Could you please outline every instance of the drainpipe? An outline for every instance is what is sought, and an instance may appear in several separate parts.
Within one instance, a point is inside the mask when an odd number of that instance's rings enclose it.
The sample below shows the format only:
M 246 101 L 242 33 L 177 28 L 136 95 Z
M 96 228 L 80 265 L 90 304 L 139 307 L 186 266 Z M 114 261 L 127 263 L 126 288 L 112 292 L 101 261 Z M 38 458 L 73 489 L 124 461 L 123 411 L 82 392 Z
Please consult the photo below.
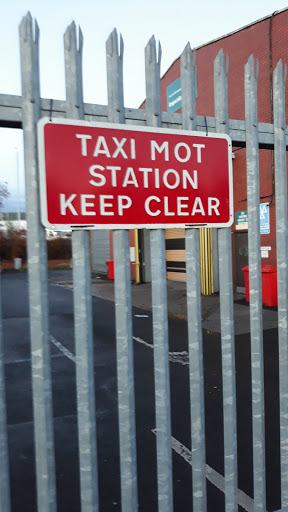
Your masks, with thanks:
M 139 255 L 138 236 L 138 230 L 136 229 L 134 230 L 135 248 L 135 283 L 138 284 L 140 283 L 140 266 Z
M 272 57 L 272 24 L 274 16 L 277 11 L 274 11 L 271 16 L 270 18 L 269 27 L 269 67 L 270 89 L 270 121 L 272 125 L 274 123 L 273 100 L 273 80 Z M 274 168 L 274 151 L 272 148 L 271 153 L 271 173 L 272 191 L 270 196 L 267 196 L 271 198 L 270 199 L 269 205 L 271 205 L 273 201 L 275 191 Z

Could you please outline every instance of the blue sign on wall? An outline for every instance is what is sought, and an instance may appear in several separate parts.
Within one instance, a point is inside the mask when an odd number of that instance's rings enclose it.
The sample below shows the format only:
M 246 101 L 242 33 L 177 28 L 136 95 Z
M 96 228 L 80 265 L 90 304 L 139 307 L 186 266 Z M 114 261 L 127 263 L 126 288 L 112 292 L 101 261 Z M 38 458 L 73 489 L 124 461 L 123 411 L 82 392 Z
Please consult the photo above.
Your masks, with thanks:
M 182 98 L 181 79 L 179 78 L 176 80 L 167 87 L 167 111 L 170 112 L 174 112 L 181 108 L 182 108 Z M 197 69 L 195 69 L 195 76 L 194 74 L 195 82 L 195 93 L 196 99 L 198 95 L 197 92 Z
M 269 208 L 269 203 L 264 203 L 260 204 L 260 234 L 269 234 L 270 232 L 270 227 Z
M 167 87 L 167 111 L 170 112 L 174 112 L 181 108 L 182 106 L 182 96 L 181 83 L 181 79 L 179 78 Z

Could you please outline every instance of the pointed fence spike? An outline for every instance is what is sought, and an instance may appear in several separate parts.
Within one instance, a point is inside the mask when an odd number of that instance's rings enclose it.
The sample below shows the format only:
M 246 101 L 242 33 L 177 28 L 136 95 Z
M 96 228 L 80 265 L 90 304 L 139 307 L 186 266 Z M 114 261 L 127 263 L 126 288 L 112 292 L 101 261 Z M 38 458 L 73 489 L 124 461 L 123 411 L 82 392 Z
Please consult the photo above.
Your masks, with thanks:
M 258 82 L 259 72 L 259 61 L 257 58 L 256 63 L 256 72 L 255 79 L 256 77 L 256 82 Z
M 184 49 L 184 52 L 191 53 L 191 46 L 189 41 L 188 41 Z
M 78 50 L 81 54 L 83 49 L 84 38 L 83 33 L 80 26 L 78 28 Z
M 116 27 L 115 27 L 112 32 L 112 38 L 111 38 L 113 46 L 113 50 L 112 51 L 118 55 L 118 33 Z
M 158 58 L 157 63 L 160 67 L 162 55 L 162 49 L 160 41 L 158 41 Z
M 111 57 L 113 52 L 113 45 L 112 36 L 113 32 L 111 32 L 107 40 L 106 41 L 106 55 Z
M 248 241 L 249 245 L 249 268 L 254 270 L 251 273 L 250 301 L 251 359 L 252 383 L 252 401 L 253 433 L 254 499 L 259 511 L 266 510 L 265 497 L 265 445 L 263 445 L 264 437 L 264 402 L 263 391 L 261 387 L 263 363 L 262 309 L 261 290 L 261 268 L 259 214 L 255 216 L 255 212 L 259 211 L 259 138 L 258 131 L 257 92 L 258 64 L 252 53 L 245 67 L 245 109 L 246 143 L 247 191 L 247 206 L 249 221 Z
M 74 19 L 69 26 L 67 28 L 64 34 L 64 41 L 66 49 L 66 50 L 70 51 L 74 48 L 77 48 L 76 28 L 76 25 Z
M 221 48 L 218 53 L 214 61 L 214 67 L 215 71 L 219 76 L 224 70 L 224 53 L 222 48 Z
M 34 40 L 37 45 L 39 42 L 40 31 L 38 23 L 35 17 L 34 26 Z
M 229 70 L 229 57 L 227 54 L 226 59 L 226 76 L 228 76 Z
M 69 118 L 70 114 L 75 119 L 75 106 L 78 110 L 78 119 L 82 119 L 84 114 L 83 111 L 83 100 L 82 102 L 83 94 L 82 71 L 82 55 L 83 37 L 80 29 L 77 28 L 75 21 L 71 21 L 73 22 L 68 26 L 64 35 L 65 70 L 65 74 L 70 78 L 66 80 L 66 111 Z M 71 86 L 67 87 L 69 80 Z M 73 86 L 71 85 L 73 81 Z
M 184 67 L 184 69 L 188 70 L 190 63 L 191 65 L 191 50 L 190 43 L 188 42 L 185 47 L 181 55 L 181 62 L 183 63 Z
M 26 15 L 23 17 L 21 22 L 19 26 L 19 33 L 22 40 L 25 41 L 31 40 L 37 44 L 39 43 L 39 36 L 40 32 L 38 24 L 36 18 L 34 21 L 30 11 L 28 11 Z
M 222 377 L 223 379 L 223 402 L 225 405 L 223 411 L 224 446 L 225 488 L 226 511 L 237 510 L 237 439 L 236 416 L 236 396 L 235 373 L 234 328 L 233 292 L 231 236 L 230 228 L 218 229 L 218 240 L 219 268 L 225 268 L 225 272 L 219 272 L 219 283 L 221 306 L 220 318 L 221 322 Z M 225 61 L 223 49 L 221 49 L 218 54 L 214 62 L 214 98 L 215 120 L 216 133 L 229 134 L 228 96 L 227 91 L 227 75 L 225 71 Z
M 33 20 L 30 11 L 29 11 L 26 16 L 26 40 L 31 40 L 33 37 Z
M 32 374 L 34 427 L 37 434 L 35 438 L 35 462 L 38 510 L 56 512 L 56 495 L 54 456 L 53 411 L 50 360 L 48 298 L 46 265 L 47 261 L 46 238 L 45 231 L 40 221 L 40 206 L 38 172 L 37 137 L 36 125 L 41 115 L 41 105 L 39 77 L 39 61 L 38 50 L 39 28 L 37 23 L 29 11 L 22 20 L 19 28 L 20 36 L 21 77 L 22 93 L 22 127 L 24 135 L 25 163 L 25 170 L 27 185 L 26 190 L 28 253 L 28 260 L 33 259 L 33 264 L 29 270 L 29 293 L 30 311 Z
M 244 70 L 245 76 L 245 80 L 250 80 L 251 78 L 250 63 L 248 60 L 247 63 L 245 65 Z
M 21 21 L 21 22 L 19 26 L 19 31 L 20 37 L 24 42 L 27 39 L 26 34 L 26 16 L 24 16 Z
M 120 49 L 119 56 L 122 60 L 123 59 L 124 49 L 124 41 L 121 33 L 120 36 Z
M 220 62 L 221 62 L 223 61 L 224 63 L 224 53 L 223 48 L 221 48 L 218 53 L 217 57 L 219 58 Z
M 77 29 L 75 21 L 73 20 L 70 26 L 70 38 L 71 50 L 76 50 L 77 52 Z
M 27 24 L 31 24 L 31 28 L 32 27 L 32 23 L 33 19 L 31 12 L 32 11 L 27 11 L 27 13 L 25 17 L 26 22 Z
M 288 466 L 287 461 L 287 440 L 288 426 L 286 410 L 288 385 L 287 376 L 287 307 L 288 300 L 287 285 L 287 216 L 282 212 L 287 212 L 287 165 L 286 142 L 286 129 L 285 86 L 287 70 L 285 63 L 284 70 L 282 60 L 279 60 L 273 74 L 273 102 L 274 124 L 274 151 L 275 173 L 275 194 L 276 228 L 277 268 L 278 304 L 278 320 L 279 358 L 280 420 L 280 436 L 281 498 L 282 510 L 287 509 L 288 498 L 287 485 Z
M 153 34 L 149 40 L 148 43 L 148 45 L 150 45 L 154 46 L 156 42 L 155 35 Z
M 74 33 L 75 35 L 76 29 L 76 24 L 74 20 L 72 20 L 72 21 L 68 26 L 66 30 L 66 31 L 70 36 Z
M 273 74 L 273 83 L 274 81 L 275 85 L 279 85 L 283 83 L 284 83 L 285 86 L 285 70 L 286 64 L 283 70 L 283 64 L 281 59 L 280 59 L 277 64 Z
M 196 50 L 194 46 L 193 51 L 193 62 L 192 64 L 195 69 L 196 67 Z
M 282 63 L 281 60 L 282 59 L 278 60 L 277 64 L 274 70 L 275 76 L 278 77 L 278 76 L 281 72 Z
M 287 73 L 287 64 L 285 64 L 284 69 L 284 75 L 283 79 L 284 81 L 284 85 L 286 85 Z
M 116 53 L 118 56 L 118 34 L 116 28 L 114 28 L 112 32 L 110 34 L 106 42 L 106 54 L 111 57 Z
M 107 75 L 108 97 L 108 116 L 110 121 L 125 123 L 124 112 L 123 87 L 123 57 L 124 45 L 121 33 L 119 37 L 115 27 L 109 36 L 106 42 L 106 57 Z
M 252 76 L 254 76 L 254 67 L 255 69 L 254 62 L 254 56 L 255 55 L 251 54 L 245 66 L 245 75 L 248 80 L 251 80 Z
M 155 36 L 153 35 L 148 42 L 145 48 L 145 55 L 148 60 L 149 63 L 156 62 L 156 43 Z
M 151 52 L 151 47 L 148 42 L 145 48 L 145 59 L 147 63 L 151 63 L 152 59 Z
M 63 39 L 64 37 L 64 42 L 66 49 L 69 49 L 70 45 L 69 44 L 69 27 L 71 26 L 68 26 L 65 31 L 64 34 Z
M 91 296 L 89 241 L 89 233 L 82 231 L 72 231 L 74 298 L 74 325 L 75 339 L 76 367 L 77 423 L 79 454 L 79 470 L 81 510 L 99 512 L 98 499 L 98 471 L 97 462 L 95 398 L 93 372 L 93 338 Z M 73 20 L 66 30 L 64 37 L 65 55 L 65 67 L 66 113 L 68 118 L 82 121 L 84 117 L 83 88 L 82 77 L 82 54 L 83 36 L 80 28 Z

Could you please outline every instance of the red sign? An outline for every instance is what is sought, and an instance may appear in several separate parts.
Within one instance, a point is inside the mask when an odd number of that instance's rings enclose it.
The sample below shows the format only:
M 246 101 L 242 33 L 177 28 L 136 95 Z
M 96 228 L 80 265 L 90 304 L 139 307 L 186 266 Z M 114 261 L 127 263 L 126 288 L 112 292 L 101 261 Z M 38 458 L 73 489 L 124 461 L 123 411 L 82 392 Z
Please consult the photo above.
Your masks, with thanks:
M 38 125 L 42 224 L 49 229 L 86 228 L 152 228 L 202 226 L 219 227 L 230 226 L 233 221 L 232 186 L 232 149 L 230 137 L 220 134 L 211 134 L 207 137 L 204 133 L 175 130 L 64 120 L 50 121 L 44 118 Z

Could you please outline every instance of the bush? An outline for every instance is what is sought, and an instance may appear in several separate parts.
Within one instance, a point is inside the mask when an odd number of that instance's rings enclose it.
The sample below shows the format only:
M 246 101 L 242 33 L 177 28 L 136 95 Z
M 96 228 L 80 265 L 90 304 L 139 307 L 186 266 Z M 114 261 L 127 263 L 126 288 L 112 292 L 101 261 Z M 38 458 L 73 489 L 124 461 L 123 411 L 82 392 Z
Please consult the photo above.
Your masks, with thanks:
M 21 258 L 26 261 L 27 254 L 26 247 L 27 243 L 25 231 L 14 228 L 12 223 L 7 222 L 7 228 L 5 232 L 0 232 L 0 256 L 2 260 L 13 261 L 14 258 Z
M 3 260 L 12 261 L 16 258 L 21 258 L 25 261 L 27 258 L 27 247 L 26 249 L 27 241 L 25 231 L 14 229 L 12 222 L 7 222 L 6 231 L 0 233 L 0 259 Z M 72 256 L 71 243 L 71 238 L 66 238 L 56 237 L 58 238 L 47 240 L 47 246 L 48 260 L 70 260 Z
M 72 255 L 71 244 L 71 238 L 65 238 L 57 237 L 59 238 L 52 239 L 47 241 L 48 260 L 67 260 L 71 259 Z
M 20 234 L 15 237 L 14 242 L 12 246 L 12 260 L 15 258 L 22 258 L 22 260 L 26 260 L 27 258 L 27 243 L 26 236 L 20 233 Z

